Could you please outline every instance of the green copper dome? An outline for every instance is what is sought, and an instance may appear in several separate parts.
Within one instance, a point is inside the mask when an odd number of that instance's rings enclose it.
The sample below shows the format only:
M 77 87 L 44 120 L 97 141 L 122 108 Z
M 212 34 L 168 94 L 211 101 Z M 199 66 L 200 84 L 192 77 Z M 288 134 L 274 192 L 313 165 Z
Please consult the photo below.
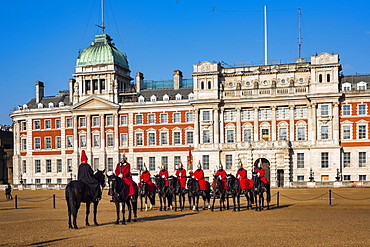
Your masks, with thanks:
M 93 41 L 91 45 L 83 50 L 79 55 L 77 61 L 77 66 L 91 65 L 102 64 L 116 64 L 124 68 L 129 69 L 128 62 L 126 56 L 121 53 L 114 45 L 110 36 L 106 34 L 100 34 L 95 36 L 95 41 Z

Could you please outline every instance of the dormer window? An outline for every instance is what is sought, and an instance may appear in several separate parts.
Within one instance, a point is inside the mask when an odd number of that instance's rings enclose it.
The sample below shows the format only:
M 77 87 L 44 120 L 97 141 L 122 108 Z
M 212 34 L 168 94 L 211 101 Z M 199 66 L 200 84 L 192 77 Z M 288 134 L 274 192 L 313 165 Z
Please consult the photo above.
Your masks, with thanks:
M 178 93 L 175 97 L 176 97 L 176 100 L 181 100 L 182 99 L 182 95 Z
M 138 102 L 145 102 L 145 100 L 144 95 L 143 97 L 142 95 L 138 97 Z
M 59 104 L 59 107 L 61 107 L 65 105 L 64 102 L 59 102 L 58 106 Z
M 28 105 L 27 104 L 23 104 L 23 109 L 28 109 Z
M 53 102 L 49 102 L 48 105 L 49 108 L 53 108 L 54 107 L 54 103 Z
M 367 89 L 367 85 L 366 82 L 361 81 L 361 83 L 360 81 L 357 85 L 357 90 L 366 90 Z
M 41 103 L 39 103 L 37 104 L 38 108 L 43 108 L 43 104 Z
M 191 93 L 188 95 L 188 99 L 194 99 L 194 95 L 195 94 Z
M 157 101 L 157 97 L 154 95 L 153 95 L 150 97 L 150 101 L 154 102 Z
M 347 82 L 345 83 L 343 83 L 342 86 L 342 90 L 345 91 L 351 91 L 351 84 Z
M 169 101 L 169 97 L 166 93 L 163 97 L 163 101 Z M 154 101 L 155 101 L 155 100 L 154 99 Z

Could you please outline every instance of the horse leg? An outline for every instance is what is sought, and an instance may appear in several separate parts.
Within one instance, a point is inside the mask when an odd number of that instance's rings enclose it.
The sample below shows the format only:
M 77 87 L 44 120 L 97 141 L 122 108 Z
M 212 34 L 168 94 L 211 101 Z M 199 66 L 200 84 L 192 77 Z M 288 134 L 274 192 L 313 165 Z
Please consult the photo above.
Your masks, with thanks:
M 235 197 L 237 196 L 233 195 L 232 196 L 234 206 L 233 211 L 236 211 L 236 198 Z
M 126 224 L 125 217 L 125 206 L 126 202 L 122 202 L 121 204 L 122 208 L 122 224 L 125 225 Z
M 115 202 L 116 210 L 116 220 L 115 224 L 119 224 L 120 214 L 120 203 L 119 202 Z
M 128 217 L 127 222 L 131 222 L 132 214 L 132 208 L 131 204 L 132 206 L 131 200 L 132 202 L 131 197 L 133 196 L 128 197 L 128 200 L 126 201 L 128 213 Z
M 214 193 L 213 197 L 213 201 L 211 209 L 212 213 L 214 211 L 214 207 L 216 196 Z
M 175 205 L 174 210 L 176 213 L 177 209 L 177 201 L 176 196 L 177 198 L 176 194 L 173 195 L 174 201 L 174 205 Z
M 137 200 L 134 200 L 136 201 L 132 203 L 132 208 L 134 216 L 133 222 L 136 222 L 137 220 Z
M 140 195 L 140 211 L 143 211 L 143 197 L 144 196 Z
M 226 209 L 229 210 L 230 208 L 229 201 L 229 197 L 227 193 L 227 192 L 226 190 L 226 194 L 225 198 L 227 202 L 227 205 Z M 235 201 L 234 204 L 235 206 Z M 233 199 L 234 201 L 234 198 Z M 225 206 L 224 207 L 225 209 Z
M 160 208 L 159 210 L 162 211 L 162 196 L 163 195 L 159 194 Z
M 90 211 L 90 202 L 86 202 L 86 211 L 85 224 L 86 226 L 90 226 L 88 219 L 88 218 Z
M 99 224 L 98 225 L 96 217 L 97 215 L 97 209 L 99 201 L 95 201 L 93 202 L 94 206 L 94 225 L 98 226 Z

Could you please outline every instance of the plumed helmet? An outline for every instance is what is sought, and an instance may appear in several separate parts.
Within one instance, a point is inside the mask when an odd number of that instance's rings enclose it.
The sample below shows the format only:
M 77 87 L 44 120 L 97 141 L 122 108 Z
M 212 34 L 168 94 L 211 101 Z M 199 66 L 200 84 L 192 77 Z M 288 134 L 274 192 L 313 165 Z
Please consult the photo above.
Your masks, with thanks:
M 197 165 L 198 169 L 199 169 L 203 168 L 202 167 L 199 159 L 198 167 Z
M 144 171 L 147 171 L 148 170 L 146 165 L 145 164 L 144 162 L 144 169 L 143 167 Z
M 161 169 L 164 170 L 165 168 L 165 166 L 162 162 Z
M 85 150 L 82 150 L 81 155 L 81 164 L 88 164 L 88 159 L 86 155 Z

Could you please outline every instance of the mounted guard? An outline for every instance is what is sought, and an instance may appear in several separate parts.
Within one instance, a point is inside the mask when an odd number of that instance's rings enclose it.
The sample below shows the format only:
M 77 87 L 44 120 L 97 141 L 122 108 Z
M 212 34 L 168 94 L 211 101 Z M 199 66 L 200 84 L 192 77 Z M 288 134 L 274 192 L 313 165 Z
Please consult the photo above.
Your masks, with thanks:
M 127 162 L 127 156 L 126 158 L 125 154 L 122 154 L 120 158 L 120 162 L 116 165 L 115 174 L 117 176 L 121 178 L 122 178 L 125 183 L 127 196 L 131 196 L 137 193 L 138 188 L 137 184 L 133 181 L 130 169 L 130 163 Z

